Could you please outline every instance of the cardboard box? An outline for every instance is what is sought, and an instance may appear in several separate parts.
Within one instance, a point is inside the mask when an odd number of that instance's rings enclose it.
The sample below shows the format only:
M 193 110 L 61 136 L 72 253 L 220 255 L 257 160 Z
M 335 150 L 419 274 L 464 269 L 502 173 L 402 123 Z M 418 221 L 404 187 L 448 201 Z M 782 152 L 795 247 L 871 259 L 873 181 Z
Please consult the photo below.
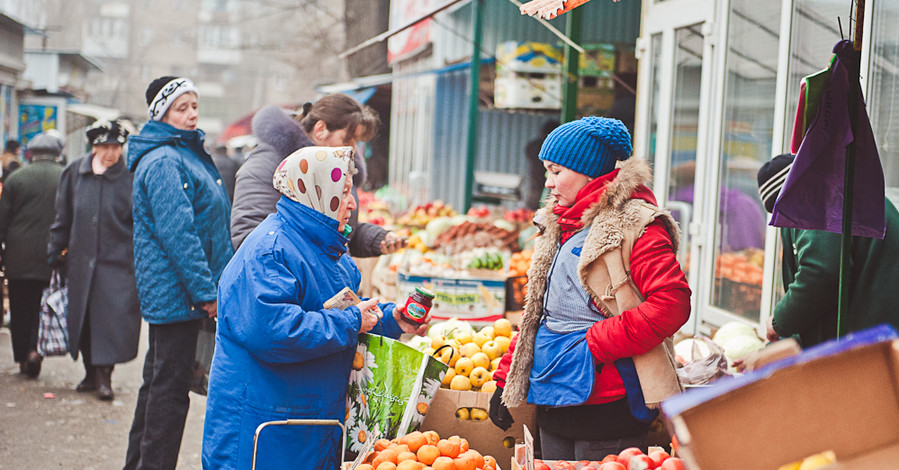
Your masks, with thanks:
M 491 393 L 439 389 L 421 426 L 421 430 L 435 430 L 442 438 L 457 435 L 468 440 L 470 448 L 475 449 L 483 455 L 492 455 L 502 466 L 512 458 L 514 451 L 514 444 L 524 439 L 524 425 L 536 429 L 536 407 L 531 404 L 509 409 L 515 421 L 506 432 L 497 427 L 488 419 L 483 421 L 459 420 L 455 415 L 457 409 L 462 407 L 471 408 L 481 408 L 489 412 Z M 506 447 L 503 440 L 512 439 L 512 446 Z
M 505 311 L 505 276 L 485 277 L 446 278 L 429 276 L 417 276 L 400 272 L 397 279 L 397 303 L 404 303 L 417 286 L 423 286 L 432 291 L 435 295 L 430 313 L 431 317 L 436 320 L 443 320 L 455 317 L 464 320 L 487 323 L 502 318 Z
M 524 438 L 522 443 L 516 444 L 514 454 L 510 463 L 511 470 L 533 470 L 535 459 L 534 439 L 529 429 L 526 425 L 523 430 L 524 434 Z M 576 470 L 578 470 L 587 464 L 580 461 L 566 461 L 573 465 Z M 657 450 L 666 450 L 661 447 L 655 446 L 649 446 L 647 450 L 647 455 Z M 560 462 L 559 460 L 541 460 L 546 464 L 551 467 Z
M 770 470 L 827 450 L 835 451 L 838 463 L 825 468 L 848 470 L 896 468 L 899 457 L 899 341 L 895 330 L 886 325 L 847 336 L 842 341 L 823 344 L 741 376 L 720 380 L 708 387 L 693 389 L 664 401 L 662 407 L 669 430 L 676 435 L 680 445 L 679 452 L 692 470 L 763 470 Z
M 562 86 L 562 78 L 559 72 L 549 73 L 511 72 L 509 76 L 498 76 L 494 82 L 494 105 L 498 108 L 544 109 L 557 109 L 561 108 Z

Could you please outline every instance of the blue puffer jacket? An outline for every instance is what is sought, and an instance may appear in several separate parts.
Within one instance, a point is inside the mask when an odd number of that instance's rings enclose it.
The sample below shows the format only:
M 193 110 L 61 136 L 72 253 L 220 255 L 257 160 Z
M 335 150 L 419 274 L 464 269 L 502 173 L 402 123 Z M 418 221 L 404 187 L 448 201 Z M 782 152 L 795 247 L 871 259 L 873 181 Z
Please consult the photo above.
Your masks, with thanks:
M 282 196 L 276 207 L 277 212 L 268 216 L 244 241 L 223 273 L 219 287 L 219 309 L 215 353 L 210 374 L 203 446 L 203 466 L 207 469 L 250 469 L 254 431 L 260 423 L 273 420 L 318 418 L 344 421 L 346 413 L 346 392 L 362 317 L 358 308 L 323 309 L 323 303 L 345 287 L 357 290 L 362 277 L 351 257 L 346 254 L 347 239 L 337 232 L 338 221 Z M 344 450 L 337 427 L 277 426 L 267 428 L 260 436 L 256 468 L 263 469 L 294 468 L 332 470 L 338 468 L 338 457 Z M 382 304 L 383 320 L 371 333 L 397 338 L 402 332 L 393 317 L 394 304 Z
M 179 130 L 170 125 L 156 121 L 149 121 L 138 135 L 128 139 L 128 169 L 134 173 L 133 184 L 134 255 L 136 280 L 143 318 L 151 324 L 173 323 L 202 318 L 207 315 L 197 304 L 217 299 L 216 285 L 223 269 L 233 254 L 229 233 L 230 205 L 228 196 L 210 156 L 203 148 L 204 135 L 202 131 Z

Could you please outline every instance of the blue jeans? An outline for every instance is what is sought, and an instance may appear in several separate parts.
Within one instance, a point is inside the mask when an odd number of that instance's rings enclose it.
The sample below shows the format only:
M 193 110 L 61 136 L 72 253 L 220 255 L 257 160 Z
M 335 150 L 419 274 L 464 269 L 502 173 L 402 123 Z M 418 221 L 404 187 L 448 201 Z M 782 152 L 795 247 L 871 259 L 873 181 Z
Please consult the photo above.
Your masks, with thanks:
M 149 346 L 143 370 L 143 383 L 139 390 L 126 458 L 125 470 L 144 469 L 175 469 L 190 401 L 189 394 L 200 320 L 168 324 L 150 324 L 149 329 Z
M 609 454 L 617 454 L 628 447 L 638 447 L 645 453 L 647 449 L 647 434 L 617 439 L 605 440 L 573 440 L 553 435 L 540 429 L 540 441 L 543 460 L 568 460 L 572 461 L 587 460 L 601 460 Z

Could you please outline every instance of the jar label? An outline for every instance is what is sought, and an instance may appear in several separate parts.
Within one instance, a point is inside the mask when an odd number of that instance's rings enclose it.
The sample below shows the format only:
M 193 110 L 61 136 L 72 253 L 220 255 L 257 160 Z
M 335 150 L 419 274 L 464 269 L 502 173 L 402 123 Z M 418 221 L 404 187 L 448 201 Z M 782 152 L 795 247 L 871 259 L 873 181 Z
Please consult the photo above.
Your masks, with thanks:
M 419 304 L 410 302 L 406 310 L 407 315 L 412 318 L 418 320 L 422 320 L 426 316 L 427 312 L 425 308 Z

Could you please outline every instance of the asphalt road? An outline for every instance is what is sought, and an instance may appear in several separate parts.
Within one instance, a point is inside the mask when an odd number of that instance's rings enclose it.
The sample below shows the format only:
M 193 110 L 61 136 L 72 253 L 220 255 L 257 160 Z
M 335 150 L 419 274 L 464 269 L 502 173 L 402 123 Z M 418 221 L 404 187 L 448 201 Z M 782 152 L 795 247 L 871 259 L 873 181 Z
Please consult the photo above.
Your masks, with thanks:
M 18 364 L 13 362 L 10 335 L 7 327 L 0 328 L 0 469 L 33 469 L 102 470 L 122 468 L 138 390 L 141 384 L 141 370 L 147 347 L 147 326 L 144 322 L 138 357 L 130 362 L 116 367 L 112 377 L 112 384 L 116 396 L 113 402 L 101 402 L 91 393 L 77 393 L 74 388 L 83 378 L 84 370 L 81 362 L 74 362 L 70 356 L 45 358 L 40 376 L 36 381 L 19 374 Z M 191 393 L 191 405 L 186 425 L 177 469 L 201 469 L 201 446 L 206 397 Z M 45 394 L 53 394 L 55 398 L 46 398 Z

